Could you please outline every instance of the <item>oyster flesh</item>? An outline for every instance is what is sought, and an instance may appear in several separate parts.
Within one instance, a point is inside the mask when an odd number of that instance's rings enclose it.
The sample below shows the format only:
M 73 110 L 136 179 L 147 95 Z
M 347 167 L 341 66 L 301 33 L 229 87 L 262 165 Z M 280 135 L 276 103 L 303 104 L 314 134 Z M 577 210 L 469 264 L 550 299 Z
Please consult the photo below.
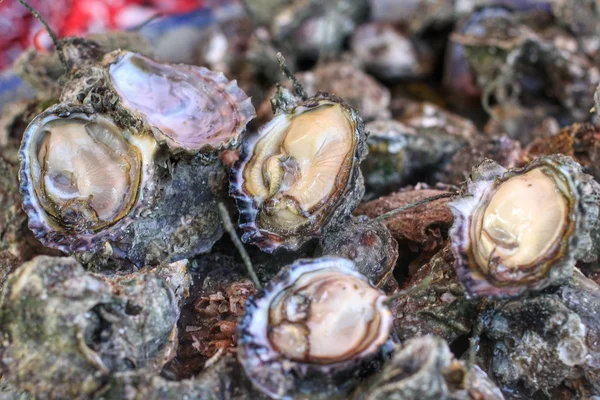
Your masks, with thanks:
M 321 398 L 347 394 L 356 382 L 352 378 L 360 371 L 365 374 L 377 367 L 377 360 L 384 353 L 392 323 L 392 314 L 384 303 L 386 296 L 372 286 L 367 279 L 355 270 L 354 263 L 345 259 L 334 257 L 324 257 L 319 259 L 299 261 L 283 269 L 259 295 L 248 302 L 245 315 L 239 326 L 238 358 L 248 376 L 257 387 L 272 398 L 297 398 L 302 394 L 311 394 Z
M 119 128 L 109 117 L 93 113 L 86 107 L 62 104 L 50 108 L 35 118 L 26 129 L 20 151 L 21 168 L 20 173 L 20 188 L 23 199 L 23 207 L 29 218 L 29 228 L 44 245 L 69 252 L 90 248 L 103 239 L 115 235 L 146 207 L 154 191 L 155 155 L 158 145 L 152 136 L 138 134 L 132 130 Z
M 512 297 L 529 290 L 538 290 L 567 280 L 571 276 L 576 260 L 595 261 L 596 226 L 599 212 L 596 190 L 597 185 L 591 176 L 582 173 L 581 166 L 567 156 L 555 155 L 537 159 L 521 169 L 507 170 L 490 160 L 486 160 L 475 169 L 468 181 L 465 195 L 449 203 L 455 218 L 450 234 L 457 273 L 469 296 Z
M 240 215 L 240 226 L 244 231 L 243 240 L 257 245 L 265 251 L 271 252 L 280 247 L 295 250 L 314 237 L 318 236 L 327 228 L 336 224 L 341 217 L 349 214 L 359 202 L 364 192 L 359 166 L 360 161 L 366 156 L 367 150 L 363 123 L 355 110 L 335 96 L 321 93 L 295 106 L 290 112 L 281 112 L 259 130 L 257 134 L 245 137 L 239 159 L 232 170 L 230 191 L 236 199 Z

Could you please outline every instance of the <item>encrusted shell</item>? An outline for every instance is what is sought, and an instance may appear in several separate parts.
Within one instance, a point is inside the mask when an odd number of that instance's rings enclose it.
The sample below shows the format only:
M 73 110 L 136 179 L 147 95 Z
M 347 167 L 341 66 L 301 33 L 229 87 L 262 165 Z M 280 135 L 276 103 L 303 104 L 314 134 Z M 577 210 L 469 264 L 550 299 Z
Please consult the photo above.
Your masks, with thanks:
M 568 157 L 560 155 L 554 155 L 537 159 L 521 169 L 507 170 L 491 160 L 486 160 L 475 169 L 467 182 L 464 195 L 449 203 L 455 218 L 450 234 L 457 274 L 469 296 L 512 297 L 517 296 L 529 290 L 540 290 L 551 285 L 563 282 L 571 277 L 576 260 L 588 262 L 597 259 L 596 250 L 597 221 L 599 214 L 597 189 L 598 185 L 589 175 L 582 173 L 581 166 Z M 474 249 L 478 244 L 471 233 L 478 219 L 477 215 L 482 214 L 501 185 L 513 177 L 520 177 L 537 169 L 552 180 L 555 192 L 560 194 L 566 210 L 559 236 L 553 239 L 542 249 L 543 255 L 537 255 L 533 261 L 522 262 L 512 266 L 504 265 L 500 257 L 495 255 L 497 247 L 490 253 L 487 265 L 482 268 L 476 261 Z M 527 210 L 530 214 L 518 218 L 531 220 L 549 218 L 542 209 Z M 516 247 L 529 245 L 518 236 Z M 498 246 L 496 236 L 490 238 Z M 523 211 L 513 209 L 512 213 L 518 212 Z
M 295 250 L 314 237 L 320 236 L 325 229 L 335 226 L 357 206 L 364 193 L 364 188 L 359 164 L 367 155 L 366 136 L 363 123 L 357 112 L 338 97 L 324 93 L 320 93 L 296 106 L 291 111 L 279 113 L 269 122 L 260 128 L 256 134 L 244 137 L 240 155 L 231 172 L 230 185 L 230 193 L 236 200 L 240 214 L 239 225 L 244 231 L 242 240 L 255 244 L 265 251 L 271 252 L 280 247 Z M 267 167 L 266 158 L 277 156 L 277 160 L 282 159 L 279 154 L 270 154 L 260 145 L 271 140 L 277 140 L 282 143 L 288 131 L 283 134 L 279 124 L 291 124 L 295 119 L 321 107 L 326 108 L 336 105 L 340 107 L 353 132 L 349 149 L 345 155 L 336 176 L 330 177 L 332 187 L 325 198 L 319 197 L 319 202 L 303 210 L 300 203 L 294 198 L 285 194 L 288 188 L 293 188 L 300 173 L 296 169 L 290 174 L 287 169 L 281 175 L 294 179 L 291 184 L 284 182 L 272 192 L 264 175 Z M 269 226 L 270 219 L 278 207 L 284 207 L 284 201 L 296 210 L 295 218 L 304 219 L 293 227 Z M 267 194 L 261 198 L 250 189 L 251 177 L 260 182 L 252 183 Z M 317 124 L 315 130 L 322 132 L 329 127 Z M 329 143 L 328 151 L 331 152 L 339 148 Z M 286 160 L 291 160 L 297 164 L 294 157 L 286 154 Z M 322 148 L 315 146 L 314 158 Z M 254 157 L 266 157 L 263 162 L 256 161 Z M 302 152 L 310 147 L 306 145 L 302 147 Z
M 108 70 L 109 79 L 124 108 L 137 118 L 145 120 L 152 128 L 156 139 L 167 144 L 174 151 L 181 150 L 189 153 L 208 152 L 236 146 L 239 134 L 244 131 L 246 124 L 256 115 L 250 99 L 237 85 L 236 81 L 228 81 L 222 73 L 214 72 L 206 68 L 181 64 L 173 65 L 160 63 L 137 53 L 118 51 L 106 55 L 103 62 Z
M 59 104 L 48 109 L 34 118 L 25 131 L 19 155 L 21 165 L 19 177 L 24 209 L 29 218 L 29 228 L 44 245 L 67 252 L 92 250 L 99 244 L 108 239 L 117 237 L 152 201 L 156 187 L 154 175 L 156 168 L 154 159 L 158 146 L 152 135 L 140 134 L 130 129 L 119 128 L 108 116 L 93 113 L 88 107 L 69 104 Z M 51 168 L 46 160 L 40 165 L 39 157 L 43 154 L 48 155 L 55 151 L 70 151 L 64 145 L 41 149 L 42 141 L 50 137 L 48 126 L 74 125 L 78 123 L 84 123 L 87 136 L 82 140 L 72 140 L 69 145 L 81 147 L 77 151 L 79 166 L 89 172 L 111 176 L 100 159 L 84 159 L 81 154 L 87 144 L 110 159 L 118 156 L 124 159 L 117 166 L 130 186 L 121 188 L 124 192 L 122 199 L 112 199 L 120 202 L 114 213 L 105 218 L 101 217 L 92 202 L 98 186 L 93 186 L 93 182 L 81 183 L 89 186 L 87 199 L 78 188 L 68 197 L 52 199 L 48 192 L 45 177 L 45 168 Z M 53 181 L 72 188 L 80 184 L 72 182 L 76 177 L 68 166 L 72 159 L 64 159 L 64 165 L 59 165 L 63 160 L 62 155 L 55 153 L 54 165 L 65 169 L 56 172 Z M 89 133 L 87 124 L 94 124 L 102 128 L 94 134 Z M 69 133 L 63 131 L 64 138 L 70 140 Z M 111 186 L 107 189 L 112 193 L 117 189 Z M 101 142 L 106 146 L 99 148 Z
M 389 333 L 392 323 L 392 314 L 384 303 L 386 296 L 370 285 L 366 277 L 357 272 L 352 261 L 336 257 L 325 257 L 312 260 L 300 260 L 282 270 L 256 297 L 249 300 L 246 306 L 246 313 L 239 326 L 238 358 L 248 376 L 255 386 L 274 399 L 304 398 L 303 395 L 318 394 L 320 399 L 329 395 L 345 395 L 357 384 L 355 377 L 369 373 L 380 366 L 384 356 L 390 349 Z M 358 349 L 345 350 L 333 357 L 328 352 L 335 352 L 327 346 L 311 342 L 311 339 L 333 340 L 319 335 L 313 337 L 310 329 L 319 329 L 318 325 L 340 320 L 353 307 L 345 307 L 341 304 L 334 306 L 330 303 L 326 312 L 312 307 L 321 307 L 325 298 L 320 296 L 351 295 L 352 291 L 358 296 L 360 308 L 354 309 L 355 314 L 360 309 L 372 316 L 370 320 L 363 320 L 365 335 Z M 293 333 L 300 332 L 300 328 L 277 330 L 283 324 L 305 327 L 301 334 L 305 349 L 300 349 L 293 343 L 299 343 Z M 274 343 L 290 343 L 289 349 L 278 349 Z M 312 314 L 318 314 L 317 321 L 309 321 Z M 278 314 L 283 314 L 283 322 L 277 322 Z M 329 274 L 329 280 L 318 274 Z M 276 334 L 281 335 L 278 342 Z M 318 355 L 313 354 L 313 347 Z M 312 294 L 307 296 L 306 290 Z

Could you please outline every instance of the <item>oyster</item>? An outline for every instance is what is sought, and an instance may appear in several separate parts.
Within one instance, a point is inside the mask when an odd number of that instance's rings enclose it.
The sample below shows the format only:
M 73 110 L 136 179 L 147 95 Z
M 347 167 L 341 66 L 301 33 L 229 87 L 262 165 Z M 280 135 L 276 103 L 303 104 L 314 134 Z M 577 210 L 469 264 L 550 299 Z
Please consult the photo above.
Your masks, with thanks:
M 89 399 L 101 389 L 109 375 L 114 372 L 141 369 L 147 373 L 158 373 L 165 362 L 175 355 L 177 331 L 176 324 L 180 313 L 178 305 L 186 291 L 185 262 L 180 262 L 158 269 L 141 271 L 131 275 L 109 278 L 89 273 L 72 258 L 39 256 L 19 267 L 8 277 L 0 299 L 0 334 L 2 338 L 2 352 L 1 365 L 8 382 L 38 398 Z
M 342 217 L 349 214 L 356 206 L 362 197 L 364 189 L 358 163 L 366 156 L 367 150 L 363 123 L 356 111 L 335 96 L 321 93 L 293 107 L 292 111 L 279 113 L 255 134 L 244 138 L 242 151 L 232 170 L 230 192 L 236 199 L 240 215 L 240 226 L 244 231 L 243 240 L 257 245 L 269 253 L 280 247 L 295 250 L 312 238 L 318 236 L 326 229 L 337 225 Z
M 222 73 L 217 73 L 205 68 L 181 64 L 177 65 L 161 64 L 139 54 L 128 52 L 109 53 L 103 61 L 108 68 L 111 82 L 123 105 L 131 114 L 147 120 L 153 128 L 154 135 L 159 142 L 164 142 L 172 149 L 179 149 L 189 152 L 209 152 L 215 149 L 222 149 L 236 144 L 238 136 L 255 114 L 250 98 L 238 87 L 235 81 L 228 81 Z
M 351 45 L 353 53 L 369 72 L 380 79 L 391 80 L 397 80 L 424 77 L 432 72 L 434 65 L 434 58 L 432 52 L 425 44 L 410 39 L 407 35 L 391 23 L 365 23 L 354 32 L 351 41 Z
M 509 393 L 516 398 L 532 398 L 537 390 L 548 393 L 564 384 L 573 391 L 569 398 L 592 399 L 600 395 L 600 349 L 597 344 L 600 333 L 600 318 L 597 311 L 600 304 L 600 294 L 599 287 L 576 270 L 571 281 L 557 289 L 535 297 L 504 302 L 495 309 L 484 329 L 483 334 L 486 339 L 478 355 L 484 365 L 489 365 L 490 375 Z
M 367 279 L 355 270 L 354 264 L 350 260 L 334 257 L 325 257 L 314 260 L 301 260 L 283 269 L 257 297 L 248 302 L 246 314 L 240 323 L 238 351 L 238 357 L 247 375 L 257 387 L 274 399 L 287 398 L 298 398 L 302 395 L 317 395 L 320 399 L 346 395 L 356 382 L 351 378 L 369 372 L 378 365 L 377 361 L 385 351 L 384 346 L 388 341 L 392 320 L 391 313 L 384 303 L 385 295 L 370 285 Z
M 528 290 L 539 290 L 553 284 L 561 283 L 570 278 L 576 260 L 591 261 L 596 259 L 596 228 L 599 212 L 595 181 L 588 175 L 582 173 L 581 166 L 567 156 L 555 155 L 537 159 L 521 169 L 507 170 L 490 160 L 486 160 L 475 169 L 467 183 L 465 195 L 449 203 L 455 218 L 450 234 L 457 273 L 469 296 L 482 296 L 505 297 L 516 296 Z
M 336 230 L 321 238 L 320 245 L 320 253 L 325 255 L 342 257 L 353 261 L 357 270 L 368 278 L 377 288 L 381 288 L 387 293 L 393 292 L 398 285 L 393 276 L 394 269 L 398 258 L 398 244 L 384 224 L 378 221 L 371 220 L 364 216 L 358 216 Z
M 479 367 L 475 366 L 470 370 L 462 362 L 455 360 L 448 346 L 442 339 L 431 336 L 425 336 L 412 339 L 406 342 L 398 350 L 380 373 L 374 376 L 368 384 L 360 387 L 352 398 L 354 400 L 416 400 L 461 399 L 504 400 L 502 393 Z
M 68 252 L 90 248 L 105 239 L 117 235 L 126 226 L 147 206 L 155 188 L 153 177 L 155 170 L 154 157 L 158 147 L 152 136 L 139 134 L 129 129 L 120 129 L 110 117 L 93 113 L 86 107 L 62 104 L 50 108 L 35 118 L 26 129 L 20 151 L 21 168 L 20 173 L 20 187 L 23 198 L 23 207 L 29 218 L 29 228 L 44 245 Z
M 430 175 L 443 168 L 453 156 L 468 143 L 463 138 L 450 133 L 447 125 L 442 128 L 431 126 L 411 126 L 398 121 L 385 119 L 372 121 L 366 124 L 365 128 L 369 133 L 368 141 L 369 155 L 361 166 L 367 190 L 367 197 L 371 199 L 374 195 L 387 193 L 400 187 L 404 184 L 413 183 L 418 179 L 422 180 L 425 170 Z

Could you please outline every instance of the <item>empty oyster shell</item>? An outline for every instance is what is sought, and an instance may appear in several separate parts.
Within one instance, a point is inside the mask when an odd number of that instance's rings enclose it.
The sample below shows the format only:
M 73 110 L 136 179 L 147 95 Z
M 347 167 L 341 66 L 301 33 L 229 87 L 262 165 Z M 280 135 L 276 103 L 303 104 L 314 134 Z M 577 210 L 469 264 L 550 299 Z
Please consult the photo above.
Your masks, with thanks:
M 156 139 L 160 142 L 165 142 L 171 149 L 182 149 L 189 152 L 207 151 L 225 148 L 235 144 L 239 135 L 255 114 L 250 98 L 237 86 L 236 81 L 228 81 L 222 73 L 217 73 L 203 67 L 161 64 L 139 54 L 128 52 L 110 53 L 105 59 L 113 86 L 124 106 L 134 114 L 139 114 L 153 126 Z
M 240 227 L 244 230 L 243 241 L 254 243 L 267 252 L 271 252 L 280 247 L 295 250 L 312 238 L 319 235 L 327 227 L 334 226 L 341 217 L 349 214 L 356 207 L 364 192 L 359 166 L 360 161 L 366 156 L 367 150 L 363 123 L 356 111 L 338 98 L 328 94 L 320 94 L 301 103 L 288 112 L 279 113 L 254 135 L 244 138 L 242 151 L 232 170 L 230 192 L 236 199 L 240 215 Z
M 334 257 L 324 257 L 316 260 L 301 260 L 283 269 L 259 295 L 247 303 L 246 314 L 239 326 L 238 358 L 248 376 L 258 388 L 274 399 L 298 397 L 315 393 L 324 398 L 328 395 L 343 395 L 353 388 L 355 381 L 350 378 L 366 373 L 378 366 L 377 360 L 386 351 L 381 348 L 387 343 L 392 322 L 391 313 L 384 303 L 385 295 L 370 285 L 367 279 L 355 270 L 354 264 L 350 260 Z
M 92 248 L 103 239 L 115 236 L 126 226 L 148 205 L 155 188 L 153 177 L 155 170 L 154 158 L 158 145 L 151 135 L 140 135 L 129 129 L 121 129 L 109 117 L 93 113 L 86 107 L 64 104 L 52 107 L 39 115 L 30 123 L 25 132 L 19 155 L 21 161 L 20 180 L 20 190 L 23 197 L 23 207 L 29 218 L 29 228 L 44 245 L 68 252 Z
M 576 260 L 591 261 L 596 260 L 595 247 L 596 226 L 599 213 L 596 190 L 597 185 L 591 176 L 582 173 L 581 166 L 567 156 L 556 155 L 537 159 L 521 169 L 507 170 L 490 160 L 486 160 L 476 168 L 467 183 L 465 195 L 449 204 L 456 219 L 450 233 L 457 275 L 470 296 L 510 297 L 519 295 L 527 290 L 538 290 L 570 278 Z

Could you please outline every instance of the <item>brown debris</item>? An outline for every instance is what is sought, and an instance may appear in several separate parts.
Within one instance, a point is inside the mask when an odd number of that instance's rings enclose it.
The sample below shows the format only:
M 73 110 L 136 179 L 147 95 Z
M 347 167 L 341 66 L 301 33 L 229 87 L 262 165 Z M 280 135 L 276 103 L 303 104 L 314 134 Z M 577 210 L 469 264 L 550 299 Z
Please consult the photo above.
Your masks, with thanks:
M 593 175 L 596 179 L 600 179 L 600 127 L 590 123 L 576 123 L 562 129 L 558 135 L 539 138 L 534 141 L 527 147 L 526 152 L 527 162 L 542 156 L 554 154 L 563 154 L 573 158 L 584 167 L 586 173 Z
M 394 238 L 401 244 L 417 245 L 423 251 L 432 251 L 441 247 L 448 228 L 454 219 L 447 204 L 452 199 L 444 198 L 413 208 L 388 219 L 384 222 Z M 413 190 L 401 191 L 361 204 L 355 212 L 356 215 L 365 215 L 372 219 L 392 210 L 434 196 L 448 192 L 442 190 L 428 189 L 421 189 L 417 187 Z

